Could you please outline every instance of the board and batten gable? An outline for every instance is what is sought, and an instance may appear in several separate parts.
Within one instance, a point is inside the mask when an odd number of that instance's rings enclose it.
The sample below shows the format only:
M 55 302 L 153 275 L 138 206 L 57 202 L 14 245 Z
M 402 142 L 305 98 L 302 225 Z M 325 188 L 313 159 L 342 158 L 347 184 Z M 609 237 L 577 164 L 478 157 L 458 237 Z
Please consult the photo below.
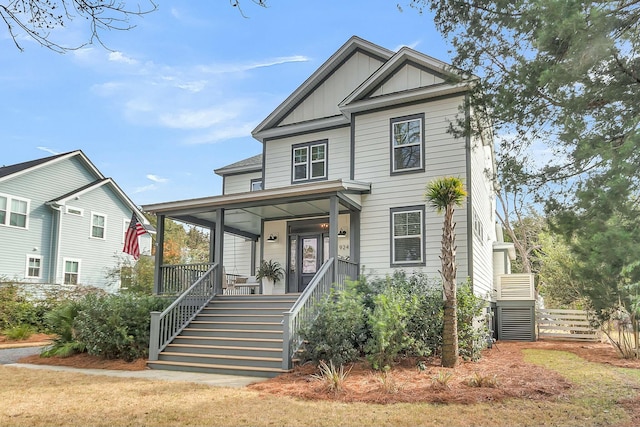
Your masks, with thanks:
M 265 141 L 264 152 L 265 159 L 264 186 L 268 189 L 292 186 L 292 165 L 293 146 L 297 144 L 311 143 L 321 141 L 327 141 L 327 180 L 348 179 L 350 174 L 350 130 L 347 126 L 338 128 Z
M 278 126 L 284 126 L 316 119 L 337 116 L 342 114 L 338 107 L 341 101 L 383 64 L 383 60 L 361 50 L 356 50 L 352 55 L 336 68 L 334 72 L 314 88 L 313 92 L 303 100 L 285 116 Z
M 45 164 L 26 173 L 8 177 L 0 182 L 0 194 L 12 196 L 29 200 L 29 206 L 27 229 L 5 226 L 0 226 L 0 274 L 5 276 L 9 279 L 17 279 L 36 282 L 47 282 L 51 273 L 51 266 L 46 262 L 52 254 L 53 212 L 45 203 L 59 196 L 96 180 L 98 176 L 89 171 L 76 156 Z M 25 279 L 27 255 L 40 256 L 43 262 L 40 278 Z
M 110 275 L 129 255 L 122 252 L 126 227 L 131 217 L 131 209 L 118 198 L 108 185 L 103 185 L 81 195 L 78 199 L 68 201 L 67 206 L 82 211 L 82 216 L 70 213 L 68 207 L 63 207 L 60 225 L 60 236 L 57 283 L 64 283 L 64 259 L 78 260 L 80 269 L 78 280 L 78 284 L 89 286 L 99 287 L 111 292 L 116 292 L 119 288 L 118 276 L 110 277 Z M 91 237 L 93 213 L 105 217 L 104 238 Z M 139 237 L 140 254 L 151 255 L 151 236 L 147 233 Z
M 402 267 L 406 272 L 422 271 L 432 278 L 439 278 L 440 260 L 440 241 L 443 217 L 427 207 L 424 196 L 427 183 L 436 178 L 447 176 L 461 177 L 466 183 L 466 165 L 465 142 L 464 138 L 456 138 L 448 132 L 449 123 L 454 121 L 464 97 L 459 96 L 432 100 L 427 102 L 354 115 L 352 125 L 354 129 L 354 180 L 371 183 L 371 193 L 362 196 L 361 228 L 361 253 L 360 264 L 379 276 L 390 274 L 399 267 L 392 267 L 391 252 L 391 242 L 390 209 L 425 205 L 425 220 L 424 265 L 412 267 Z M 391 174 L 391 154 L 390 125 L 391 119 L 424 114 L 425 171 L 399 174 Z M 469 275 L 466 225 L 467 219 L 467 205 L 456 209 L 454 219 L 458 224 L 457 230 L 458 279 L 463 280 Z

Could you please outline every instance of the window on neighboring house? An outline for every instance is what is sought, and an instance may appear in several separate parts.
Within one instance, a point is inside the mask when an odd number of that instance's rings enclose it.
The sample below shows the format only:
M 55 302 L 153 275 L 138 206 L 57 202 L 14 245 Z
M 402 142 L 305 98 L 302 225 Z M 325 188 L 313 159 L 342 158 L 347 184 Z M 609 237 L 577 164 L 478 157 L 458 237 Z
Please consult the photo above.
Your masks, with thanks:
M 82 216 L 83 215 L 83 211 L 82 209 L 69 206 L 66 206 L 66 213 L 69 214 L 78 216 Z
M 96 213 L 92 213 L 92 217 L 91 236 L 92 238 L 105 239 L 106 217 L 105 215 Z
M 27 228 L 27 224 L 29 205 L 29 200 L 6 195 L 0 195 L 0 225 L 6 225 L 21 228 Z
M 301 144 L 297 144 L 293 146 L 292 164 L 292 182 L 300 182 L 327 179 L 327 140 Z
M 391 119 L 391 173 L 398 173 L 424 170 L 424 138 L 423 134 L 424 114 L 409 116 L 399 118 Z
M 26 278 L 41 278 L 42 261 L 42 257 L 40 256 L 27 255 L 27 265 Z
M 253 179 L 251 180 L 251 184 L 250 191 L 258 191 L 263 189 L 262 183 L 262 179 L 260 178 L 256 178 L 258 179 Z
M 79 269 L 80 263 L 78 260 L 74 260 L 64 259 L 64 284 L 73 285 L 77 285 L 79 277 Z
M 392 266 L 411 265 L 424 264 L 424 207 L 419 207 L 395 208 L 391 208 L 392 262 Z

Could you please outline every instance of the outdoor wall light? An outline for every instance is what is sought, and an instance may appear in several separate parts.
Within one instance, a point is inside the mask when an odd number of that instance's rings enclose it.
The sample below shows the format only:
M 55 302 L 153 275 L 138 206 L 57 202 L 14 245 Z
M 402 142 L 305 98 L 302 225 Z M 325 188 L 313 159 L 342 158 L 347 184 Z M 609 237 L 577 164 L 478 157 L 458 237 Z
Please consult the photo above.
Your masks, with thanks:
M 278 239 L 278 235 L 273 233 L 271 233 L 267 239 L 267 242 L 272 243 L 276 242 Z

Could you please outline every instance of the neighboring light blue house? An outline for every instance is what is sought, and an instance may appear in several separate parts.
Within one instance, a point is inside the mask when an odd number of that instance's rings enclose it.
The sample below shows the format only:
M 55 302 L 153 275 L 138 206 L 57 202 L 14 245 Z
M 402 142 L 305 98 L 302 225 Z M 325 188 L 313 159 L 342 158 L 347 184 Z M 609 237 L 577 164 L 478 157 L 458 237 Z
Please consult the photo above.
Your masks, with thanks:
M 0 167 L 0 279 L 16 281 L 33 285 L 37 289 L 39 285 L 82 285 L 102 288 L 110 292 L 117 292 L 120 286 L 119 280 L 107 279 L 107 273 L 115 268 L 131 255 L 122 253 L 124 235 L 133 212 L 144 222 L 145 228 L 155 231 L 136 206 L 111 178 L 105 178 L 81 150 L 70 152 L 17 164 Z M 142 254 L 151 254 L 151 235 L 140 236 L 140 250 Z

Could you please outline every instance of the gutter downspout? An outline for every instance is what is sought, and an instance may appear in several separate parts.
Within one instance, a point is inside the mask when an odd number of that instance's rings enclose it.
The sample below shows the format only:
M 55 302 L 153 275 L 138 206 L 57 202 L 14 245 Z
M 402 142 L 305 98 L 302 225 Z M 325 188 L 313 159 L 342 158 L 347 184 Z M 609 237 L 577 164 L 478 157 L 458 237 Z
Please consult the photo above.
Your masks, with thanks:
M 55 284 L 58 276 L 58 259 L 60 251 L 60 247 L 62 226 L 61 222 L 62 214 L 62 205 L 52 203 L 48 205 L 54 210 L 53 223 L 51 228 L 50 249 L 48 282 L 51 284 Z

